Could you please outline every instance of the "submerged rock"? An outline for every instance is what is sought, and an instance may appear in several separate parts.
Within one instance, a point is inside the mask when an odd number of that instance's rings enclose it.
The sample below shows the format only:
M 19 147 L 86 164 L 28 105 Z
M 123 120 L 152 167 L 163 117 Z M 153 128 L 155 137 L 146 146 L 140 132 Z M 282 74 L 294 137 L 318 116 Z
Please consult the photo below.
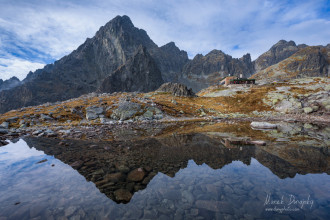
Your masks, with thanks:
M 145 173 L 143 169 L 142 168 L 138 168 L 134 170 L 129 173 L 127 179 L 130 181 L 136 181 L 134 182 L 142 181 L 145 175 Z
M 159 87 L 156 91 L 159 92 L 168 92 L 172 94 L 173 95 L 177 96 L 194 97 L 195 95 L 192 89 L 188 89 L 185 85 L 178 83 L 174 83 L 168 82 L 170 83 L 165 83 Z
M 131 191 L 130 193 L 128 190 L 124 189 L 119 189 L 115 191 L 114 194 L 117 201 L 121 201 L 125 203 L 125 202 L 129 202 L 132 197 Z

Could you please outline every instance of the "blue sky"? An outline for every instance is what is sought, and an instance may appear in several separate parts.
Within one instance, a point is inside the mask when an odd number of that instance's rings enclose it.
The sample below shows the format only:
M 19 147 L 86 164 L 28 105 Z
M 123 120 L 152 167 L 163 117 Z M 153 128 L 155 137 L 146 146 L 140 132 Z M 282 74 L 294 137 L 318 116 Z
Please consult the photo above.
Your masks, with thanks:
M 330 43 L 330 0 L 228 0 L 207 0 L 203 1 L 181 0 L 96 0 L 92 1 L 82 0 L 0 0 L 0 79 L 7 79 L 13 76 L 23 79 L 29 71 L 33 71 L 66 55 L 83 43 L 87 37 L 93 37 L 96 31 L 103 25 L 117 15 L 128 15 L 136 27 L 144 29 L 155 43 L 161 46 L 173 40 L 179 48 L 187 51 L 191 59 L 198 53 L 206 54 L 213 49 L 219 49 L 235 57 L 240 57 L 244 54 L 249 52 L 254 60 L 281 39 L 294 40 L 297 44 L 304 43 L 311 45 L 325 45 Z

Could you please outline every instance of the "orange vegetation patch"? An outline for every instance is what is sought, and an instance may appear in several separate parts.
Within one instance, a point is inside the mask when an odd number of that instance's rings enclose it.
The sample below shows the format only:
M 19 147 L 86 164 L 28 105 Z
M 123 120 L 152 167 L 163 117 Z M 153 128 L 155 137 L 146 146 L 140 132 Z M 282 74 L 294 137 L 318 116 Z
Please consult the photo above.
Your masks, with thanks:
M 266 94 L 271 91 L 275 91 L 275 86 L 272 85 L 268 86 L 257 86 L 252 88 L 248 91 L 239 93 L 233 96 L 207 97 L 196 97 L 192 98 L 182 97 L 172 97 L 174 96 L 160 94 L 154 95 L 154 102 L 163 108 L 164 111 L 171 115 L 175 115 L 182 111 L 188 116 L 199 116 L 201 113 L 201 109 L 209 115 L 215 115 L 218 113 L 243 113 L 245 114 L 250 113 L 256 110 L 259 111 L 271 111 L 272 109 L 268 106 L 263 103 L 262 99 L 266 98 Z M 172 100 L 176 100 L 173 104 Z
M 28 117 L 32 115 L 38 115 L 43 114 L 47 115 L 52 114 L 52 117 L 55 118 L 59 117 L 58 122 L 64 122 L 68 120 L 75 121 L 83 119 L 77 114 L 73 112 L 72 113 L 72 109 L 76 109 L 80 111 L 82 115 L 85 115 L 87 106 L 98 105 L 96 106 L 103 105 L 108 106 L 112 104 L 117 101 L 120 95 L 116 96 L 93 97 L 89 98 L 78 98 L 74 100 L 70 101 L 66 101 L 59 104 L 54 104 L 38 106 L 28 107 L 18 110 L 13 110 L 6 113 L 0 115 L 0 124 L 4 121 L 9 118 L 15 117 L 19 117 L 21 120 L 24 116 Z M 18 123 L 16 124 L 12 124 L 13 127 L 17 127 Z M 110 113 L 105 113 L 108 114 Z
M 229 88 L 222 85 L 214 85 L 216 86 L 211 86 L 205 89 L 204 89 L 197 93 L 198 96 L 203 96 L 207 94 L 220 91 L 228 89 Z
M 302 87 L 292 86 L 289 91 L 297 94 L 302 94 L 302 95 L 313 92 L 317 92 L 321 90 L 321 88 L 315 90 L 307 89 Z

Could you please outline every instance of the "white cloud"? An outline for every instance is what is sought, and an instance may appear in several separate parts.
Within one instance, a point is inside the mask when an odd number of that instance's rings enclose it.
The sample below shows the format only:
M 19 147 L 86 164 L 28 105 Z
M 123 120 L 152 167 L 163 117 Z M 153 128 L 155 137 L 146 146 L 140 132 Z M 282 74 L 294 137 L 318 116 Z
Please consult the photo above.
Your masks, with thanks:
M 7 166 L 8 165 L 12 164 L 21 160 L 27 159 L 31 157 L 34 157 L 44 155 L 44 151 L 39 151 L 34 148 L 29 148 L 29 147 L 26 142 L 21 139 L 16 143 L 11 143 L 3 147 L 1 147 L 0 151 L 0 155 L 5 153 L 6 157 L 1 156 L 0 158 L 0 162 L 5 162 Z
M 7 75 L 13 70 L 13 74 L 24 69 L 16 61 L 24 59 L 32 65 L 39 65 L 50 60 L 58 59 L 75 49 L 84 42 L 87 37 L 92 37 L 101 26 L 117 15 L 128 15 L 136 26 L 147 31 L 152 40 L 160 46 L 174 40 L 179 48 L 187 51 L 191 58 L 198 53 L 206 54 L 213 49 L 219 49 L 235 57 L 240 57 L 249 51 L 254 59 L 267 50 L 275 43 L 282 39 L 290 40 L 311 45 L 329 44 L 330 28 L 329 17 L 321 13 L 322 9 L 326 6 L 327 1 L 323 0 L 295 1 L 279 0 L 253 0 L 249 1 L 243 0 L 210 0 L 204 1 L 182 0 L 170 0 L 166 1 L 154 0 L 127 1 L 117 0 L 108 1 L 104 0 L 88 1 L 83 0 L 79 1 L 70 0 L 63 2 L 52 0 L 11 1 L 2 0 L 0 4 L 0 56 L 6 59 L 8 67 L 0 67 L 0 79 L 3 75 Z M 13 61 L 6 54 L 9 49 L 14 50 L 25 47 L 30 50 Z M 14 66 L 21 69 L 9 68 L 10 61 L 18 64 Z M 32 56 L 29 51 L 33 52 Z
M 34 71 L 37 69 L 43 68 L 45 64 L 32 62 L 29 61 L 16 58 L 8 59 L 4 58 L 0 58 L 0 79 L 6 80 L 14 76 L 15 76 L 21 80 L 23 80 L 26 76 L 29 71 Z

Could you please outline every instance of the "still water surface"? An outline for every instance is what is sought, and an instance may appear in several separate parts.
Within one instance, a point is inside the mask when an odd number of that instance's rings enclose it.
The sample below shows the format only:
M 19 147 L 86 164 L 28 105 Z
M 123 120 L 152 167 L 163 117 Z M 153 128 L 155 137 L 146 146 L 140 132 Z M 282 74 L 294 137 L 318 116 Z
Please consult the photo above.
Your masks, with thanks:
M 21 139 L 16 142 L 0 148 L 0 219 L 174 219 L 316 219 L 330 219 L 330 195 L 329 156 L 327 148 L 302 148 L 295 146 L 288 149 L 280 146 L 271 147 L 237 146 L 229 148 L 206 136 L 197 134 L 178 137 L 173 140 L 147 140 L 135 143 L 124 142 L 112 145 L 108 143 L 96 144 L 81 142 L 58 143 L 54 140 L 40 139 Z

